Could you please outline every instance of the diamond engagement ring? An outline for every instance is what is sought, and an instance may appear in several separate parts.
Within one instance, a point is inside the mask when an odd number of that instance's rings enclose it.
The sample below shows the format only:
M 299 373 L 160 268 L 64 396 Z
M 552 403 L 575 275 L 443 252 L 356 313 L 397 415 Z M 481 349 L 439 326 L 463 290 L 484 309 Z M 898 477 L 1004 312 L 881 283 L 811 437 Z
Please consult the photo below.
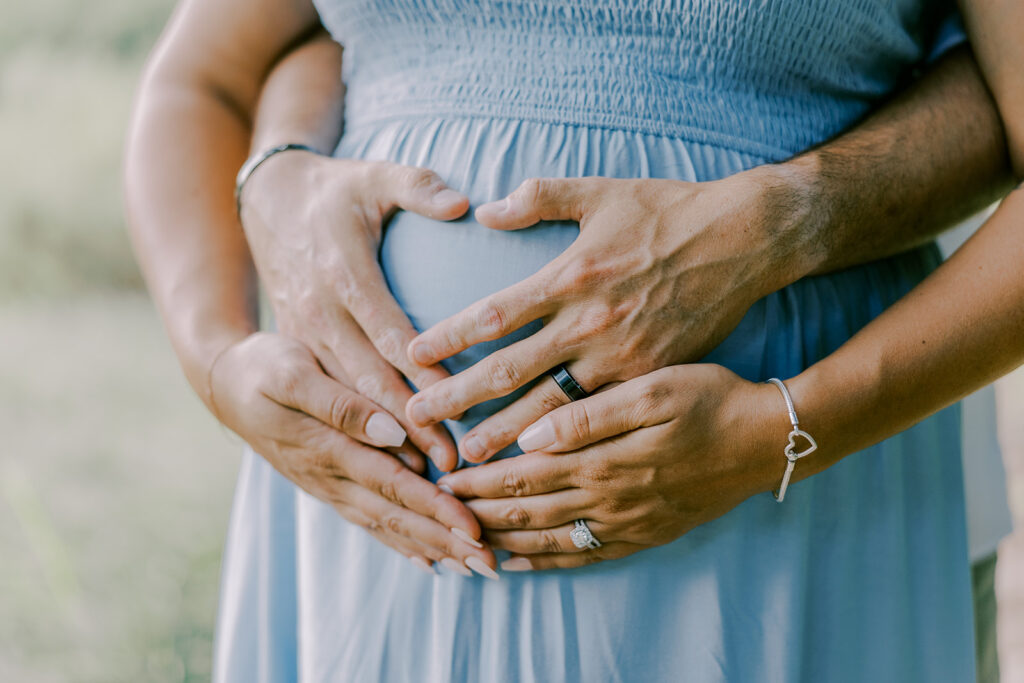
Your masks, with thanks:
M 573 529 L 570 533 L 571 540 L 576 547 L 580 549 L 596 549 L 601 547 L 602 545 L 593 534 L 584 520 L 580 519 L 575 521 L 575 525 Z

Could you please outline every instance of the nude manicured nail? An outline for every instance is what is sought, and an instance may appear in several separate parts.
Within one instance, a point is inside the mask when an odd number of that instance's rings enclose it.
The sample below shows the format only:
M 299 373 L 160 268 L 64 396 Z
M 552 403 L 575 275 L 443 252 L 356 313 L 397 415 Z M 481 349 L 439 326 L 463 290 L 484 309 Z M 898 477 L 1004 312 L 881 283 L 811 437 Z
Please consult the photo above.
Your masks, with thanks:
M 398 447 L 406 440 L 406 433 L 399 423 L 389 415 L 382 413 L 374 413 L 368 420 L 365 427 L 366 435 L 371 439 L 384 446 Z
M 498 574 L 480 559 L 476 557 L 468 557 L 465 561 L 466 565 L 481 575 L 493 580 L 499 580 L 500 578 Z
M 500 566 L 503 571 L 515 572 L 532 570 L 532 564 L 529 559 L 522 557 L 513 557 L 502 562 Z
M 468 568 L 452 558 L 445 558 L 441 560 L 442 566 L 451 571 L 467 577 L 472 577 L 473 573 Z
M 427 573 L 433 576 L 436 575 L 431 565 L 421 558 L 417 557 L 410 557 L 409 559 L 412 564 L 418 569 Z
M 475 539 L 468 533 L 461 529 L 452 527 L 450 530 L 453 535 L 467 543 L 477 548 L 482 548 L 484 547 L 482 543 Z
M 517 441 L 520 449 L 526 452 L 538 450 L 554 444 L 556 437 L 554 427 L 550 419 L 546 417 L 539 420 L 529 427 L 519 436 Z
M 454 491 L 448 485 L 439 483 L 438 488 L 445 493 L 454 496 Z

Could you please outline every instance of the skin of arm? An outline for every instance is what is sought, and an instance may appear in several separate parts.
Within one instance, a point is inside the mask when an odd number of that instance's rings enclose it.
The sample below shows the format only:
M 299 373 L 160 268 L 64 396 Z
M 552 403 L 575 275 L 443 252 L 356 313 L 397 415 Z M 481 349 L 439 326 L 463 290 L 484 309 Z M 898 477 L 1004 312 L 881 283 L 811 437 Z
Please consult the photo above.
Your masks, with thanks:
M 401 429 L 382 409 L 324 373 L 309 349 L 284 335 L 257 333 L 256 276 L 246 240 L 235 212 L 233 179 L 251 144 L 252 118 L 266 75 L 279 57 L 320 27 L 314 7 L 304 0 L 235 3 L 231 0 L 188 0 L 179 6 L 146 68 L 136 104 L 128 142 L 125 170 L 125 195 L 133 243 L 148 284 L 188 380 L 213 413 L 289 479 L 421 566 L 446 559 L 464 569 L 475 564 L 483 574 L 496 564 L 492 553 L 476 541 L 480 527 L 467 508 L 384 451 Z M 326 143 L 330 134 L 328 126 L 312 128 L 311 143 Z M 325 110 L 291 110 L 326 121 Z M 384 420 L 384 439 L 370 424 Z
M 1024 193 L 1019 185 L 981 228 L 940 269 L 834 353 L 792 380 L 795 402 L 803 406 L 809 423 L 829 444 L 818 463 L 807 462 L 802 476 L 817 471 L 844 455 L 870 445 L 913 424 L 1018 367 L 1024 357 Z M 1024 4 L 1013 0 L 961 0 L 961 11 L 982 72 L 998 107 L 1006 133 L 1008 149 L 1018 181 L 1024 176 L 1024 45 L 1020 38 L 1020 27 L 1024 25 Z

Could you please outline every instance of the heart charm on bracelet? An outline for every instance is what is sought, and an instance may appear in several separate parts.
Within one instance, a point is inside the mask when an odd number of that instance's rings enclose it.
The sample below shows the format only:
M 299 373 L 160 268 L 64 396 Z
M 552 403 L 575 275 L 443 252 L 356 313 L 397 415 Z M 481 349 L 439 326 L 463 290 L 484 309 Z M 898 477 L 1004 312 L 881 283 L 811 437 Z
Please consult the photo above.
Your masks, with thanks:
M 815 451 L 818 446 L 816 442 L 810 434 L 798 428 L 794 428 L 789 434 L 788 443 L 784 451 L 785 456 L 789 461 L 793 462 Z M 801 437 L 806 440 L 808 444 L 805 450 L 798 453 L 793 453 L 797 447 L 796 439 Z

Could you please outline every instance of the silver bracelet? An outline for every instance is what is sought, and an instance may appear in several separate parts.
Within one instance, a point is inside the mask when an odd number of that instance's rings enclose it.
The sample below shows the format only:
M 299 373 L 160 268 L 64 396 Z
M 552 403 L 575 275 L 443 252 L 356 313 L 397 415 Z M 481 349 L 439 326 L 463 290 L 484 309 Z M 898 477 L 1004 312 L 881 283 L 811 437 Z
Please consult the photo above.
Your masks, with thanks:
M 799 422 L 791 395 L 782 380 L 774 377 L 766 381 L 775 385 L 781 392 L 786 403 L 788 415 L 793 428 L 788 437 L 788 443 L 784 450 L 784 454 L 787 460 L 787 465 L 779 488 L 772 493 L 778 503 L 783 501 L 797 460 L 810 454 L 816 450 L 818 445 L 812 436 L 799 428 Z M 799 453 L 795 452 L 797 446 L 796 439 L 802 437 L 808 442 L 808 447 Z
M 236 177 L 235 188 L 236 209 L 239 216 L 241 216 L 241 194 L 246 183 L 258 167 L 275 155 L 289 150 L 300 150 L 320 155 L 319 151 L 308 145 L 296 143 L 287 143 L 268 148 L 249 157 L 240 169 Z

